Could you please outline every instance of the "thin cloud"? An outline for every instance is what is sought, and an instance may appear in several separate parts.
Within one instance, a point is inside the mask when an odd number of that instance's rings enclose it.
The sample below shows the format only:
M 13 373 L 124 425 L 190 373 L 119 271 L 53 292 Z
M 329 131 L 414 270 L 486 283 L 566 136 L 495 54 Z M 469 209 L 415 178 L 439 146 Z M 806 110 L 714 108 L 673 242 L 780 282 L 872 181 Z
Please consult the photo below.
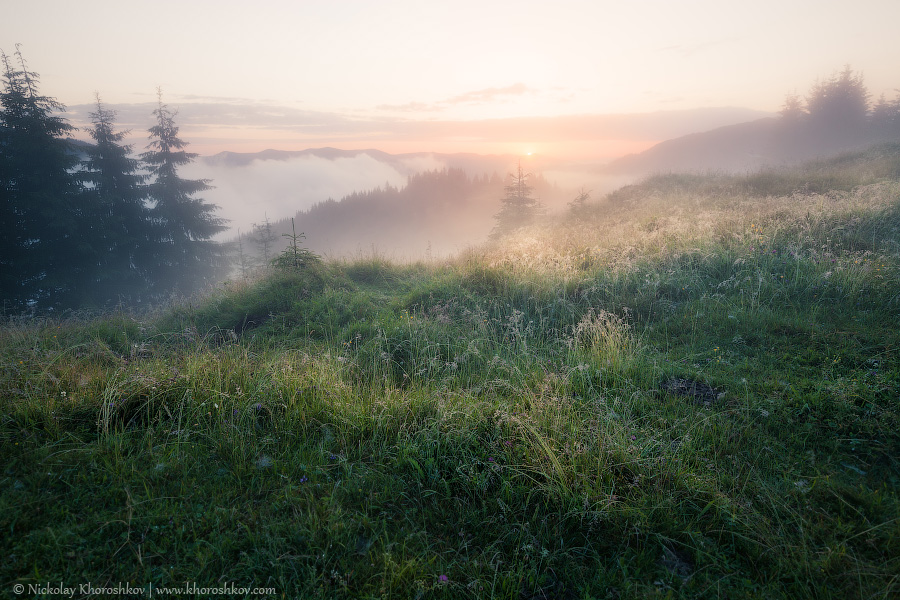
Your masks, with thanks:
M 178 111 L 176 122 L 181 129 L 181 137 L 191 143 L 202 143 L 204 148 L 233 149 L 242 142 L 255 139 L 254 144 L 285 148 L 287 143 L 297 149 L 327 145 L 362 144 L 375 148 L 384 140 L 436 142 L 464 139 L 486 142 L 564 143 L 572 141 L 611 140 L 656 141 L 764 117 L 771 114 L 742 108 L 710 108 L 629 114 L 499 118 L 478 120 L 463 120 L 381 117 L 308 110 L 255 102 L 172 102 L 169 107 Z M 154 101 L 131 104 L 111 104 L 106 107 L 116 111 L 116 129 L 132 131 L 129 140 L 139 150 L 144 147 L 148 128 L 155 123 L 151 112 L 158 106 Z M 458 102 L 472 102 L 492 97 L 500 98 L 531 91 L 525 85 L 518 85 L 474 91 L 455 97 Z M 67 115 L 73 125 L 82 128 L 81 138 L 91 126 L 89 114 L 97 109 L 93 103 L 71 106 Z
M 177 100 L 182 100 L 190 102 L 200 101 L 203 102 L 221 102 L 248 105 L 249 104 L 256 104 L 258 101 L 243 97 L 216 96 L 189 94 L 173 94 L 172 97 Z
M 394 105 L 384 104 L 376 106 L 377 110 L 400 112 L 431 112 L 439 110 L 443 108 L 440 104 L 430 104 L 419 102 L 410 102 L 410 103 L 399 105 Z
M 496 101 L 499 98 L 503 98 L 509 96 L 519 96 L 531 91 L 524 83 L 517 83 L 515 84 L 501 88 L 488 88 L 469 92 L 456 96 L 445 101 L 446 104 L 456 105 L 463 104 L 478 104 Z
M 379 110 L 398 112 L 433 112 L 440 111 L 452 106 L 467 105 L 474 105 L 502 101 L 512 96 L 520 96 L 527 93 L 536 93 L 523 83 L 516 83 L 509 86 L 487 88 L 471 91 L 432 103 L 425 103 L 415 101 L 399 105 L 382 104 L 375 108 Z
M 359 129 L 359 120 L 347 117 L 341 113 L 304 110 L 272 104 L 263 104 L 249 101 L 211 102 L 189 102 L 185 103 L 167 102 L 169 108 L 177 112 L 176 123 L 183 128 L 197 126 L 230 128 L 285 129 L 315 133 L 328 132 L 355 131 Z M 116 122 L 123 129 L 145 129 L 153 123 L 152 113 L 157 107 L 156 101 L 126 104 L 112 104 L 105 107 L 116 112 Z M 90 125 L 89 113 L 97 111 L 95 103 L 69 106 L 67 113 L 75 126 Z
M 735 36 L 734 38 L 723 38 L 715 40 L 711 40 L 692 44 L 674 44 L 658 48 L 656 52 L 667 53 L 674 53 L 686 58 L 709 50 L 724 45 L 739 41 Z

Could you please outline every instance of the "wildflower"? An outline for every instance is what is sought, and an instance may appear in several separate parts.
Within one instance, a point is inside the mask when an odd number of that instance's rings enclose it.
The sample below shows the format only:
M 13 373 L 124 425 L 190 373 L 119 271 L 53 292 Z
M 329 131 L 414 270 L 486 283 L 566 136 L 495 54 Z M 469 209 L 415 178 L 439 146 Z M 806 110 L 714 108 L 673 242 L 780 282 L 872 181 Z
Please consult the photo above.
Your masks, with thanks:
M 447 584 L 449 581 L 449 580 L 448 576 L 442 574 L 442 575 L 439 576 L 439 582 L 443 584 Z

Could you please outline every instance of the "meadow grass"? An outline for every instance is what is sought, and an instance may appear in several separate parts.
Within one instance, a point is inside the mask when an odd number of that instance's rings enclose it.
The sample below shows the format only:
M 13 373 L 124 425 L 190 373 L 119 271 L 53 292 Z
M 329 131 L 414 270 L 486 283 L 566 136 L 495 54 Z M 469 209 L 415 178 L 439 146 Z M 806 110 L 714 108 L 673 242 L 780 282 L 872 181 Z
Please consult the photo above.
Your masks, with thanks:
M 276 597 L 303 598 L 890 598 L 900 593 L 900 503 L 898 499 L 900 405 L 900 187 L 897 154 L 883 149 L 796 169 L 739 176 L 664 175 L 614 192 L 573 220 L 560 219 L 445 261 L 399 265 L 378 256 L 232 283 L 200 302 L 153 313 L 58 319 L 11 319 L 0 329 L 0 545 L 3 594 L 15 583 L 115 584 L 272 586 Z

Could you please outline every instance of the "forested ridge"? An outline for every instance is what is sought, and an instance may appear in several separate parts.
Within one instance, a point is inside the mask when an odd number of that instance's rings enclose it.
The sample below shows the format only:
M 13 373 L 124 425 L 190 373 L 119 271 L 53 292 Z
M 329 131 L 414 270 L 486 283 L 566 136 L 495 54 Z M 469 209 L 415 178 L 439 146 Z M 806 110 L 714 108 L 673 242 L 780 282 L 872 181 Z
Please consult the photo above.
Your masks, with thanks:
M 374 252 L 400 259 L 438 258 L 453 255 L 468 246 L 483 243 L 489 236 L 498 219 L 503 221 L 503 231 L 511 231 L 528 220 L 516 225 L 508 212 L 501 215 L 503 205 L 510 193 L 522 193 L 549 205 L 564 206 L 566 191 L 551 183 L 538 172 L 524 171 L 503 176 L 497 172 L 472 175 L 462 168 L 446 167 L 410 174 L 404 186 L 397 187 L 388 183 L 370 190 L 353 192 L 338 199 L 329 198 L 306 209 L 297 211 L 294 216 L 297 226 L 307 234 L 306 243 L 312 250 L 333 257 L 351 257 Z M 284 247 L 284 236 L 291 232 L 291 218 L 273 219 L 264 218 L 231 244 L 235 264 L 265 265 L 272 254 Z M 520 176 L 523 186 L 506 189 Z
M 805 96 L 793 93 L 786 96 L 778 116 L 725 126 L 664 141 L 638 154 L 633 154 L 616 159 L 603 168 L 608 173 L 650 174 L 665 171 L 727 170 L 732 171 L 755 170 L 777 165 L 790 166 L 847 152 L 859 151 L 876 144 L 900 141 L 900 97 L 881 94 L 875 97 L 866 86 L 862 74 L 847 66 L 828 77 L 815 82 Z

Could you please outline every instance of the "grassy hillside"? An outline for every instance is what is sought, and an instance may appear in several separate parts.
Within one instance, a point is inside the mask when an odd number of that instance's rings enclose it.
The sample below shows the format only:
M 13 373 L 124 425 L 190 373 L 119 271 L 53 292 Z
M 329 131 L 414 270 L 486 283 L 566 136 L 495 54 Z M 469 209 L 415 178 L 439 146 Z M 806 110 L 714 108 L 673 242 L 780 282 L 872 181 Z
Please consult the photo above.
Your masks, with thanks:
M 888 598 L 900 593 L 900 331 L 900 187 L 897 151 L 883 149 L 799 169 L 743 177 L 666 175 L 620 190 L 574 216 L 440 263 L 393 264 L 376 256 L 231 284 L 202 302 L 152 314 L 8 322 L 0 332 L 0 541 L 2 585 L 46 583 L 153 586 L 267 586 L 274 597 L 333 598 Z

